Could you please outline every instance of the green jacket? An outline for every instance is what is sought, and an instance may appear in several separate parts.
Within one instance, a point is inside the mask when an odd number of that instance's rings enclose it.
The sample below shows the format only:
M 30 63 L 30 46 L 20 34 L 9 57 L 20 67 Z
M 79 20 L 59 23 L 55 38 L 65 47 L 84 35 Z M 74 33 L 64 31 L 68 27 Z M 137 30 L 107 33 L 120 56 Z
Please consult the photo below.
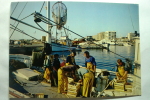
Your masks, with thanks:
M 49 59 L 45 59 L 47 60 L 44 60 L 44 67 L 49 67 L 47 68 L 51 67 L 51 63 Z

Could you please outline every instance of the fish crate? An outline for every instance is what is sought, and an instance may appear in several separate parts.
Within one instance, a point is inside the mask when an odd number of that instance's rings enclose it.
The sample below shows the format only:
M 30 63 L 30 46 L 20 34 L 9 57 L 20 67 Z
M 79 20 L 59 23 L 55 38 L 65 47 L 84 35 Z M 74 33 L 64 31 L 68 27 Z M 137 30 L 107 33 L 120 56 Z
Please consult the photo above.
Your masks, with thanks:
M 68 81 L 68 90 L 67 95 L 73 97 L 77 97 L 79 95 L 81 87 L 81 84 L 79 83 L 74 82 L 70 83 Z M 70 78 L 70 80 L 71 80 L 71 79 Z
M 35 95 L 34 93 L 34 98 L 44 98 L 44 93 L 36 93 Z
M 68 78 L 68 83 L 74 83 L 74 79 L 69 77 Z
M 132 92 L 132 85 L 125 85 L 125 90 L 128 91 Z
M 117 91 L 125 91 L 125 82 L 115 82 L 114 85 L 114 89 Z

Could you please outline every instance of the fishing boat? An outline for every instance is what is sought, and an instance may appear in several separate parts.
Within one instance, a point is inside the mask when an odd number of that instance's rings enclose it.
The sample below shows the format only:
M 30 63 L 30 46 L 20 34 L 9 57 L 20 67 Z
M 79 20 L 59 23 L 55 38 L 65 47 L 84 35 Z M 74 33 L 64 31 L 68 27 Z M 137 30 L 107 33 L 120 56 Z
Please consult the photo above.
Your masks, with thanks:
M 81 51 L 82 50 L 80 46 L 79 45 L 74 49 L 77 51 Z
M 51 29 L 56 26 L 58 31 L 59 30 L 63 29 L 62 28 L 62 26 L 64 26 L 67 20 L 67 11 L 66 13 L 67 9 L 66 7 L 63 3 L 62 6 L 63 4 L 63 9 L 57 9 L 56 9 L 57 5 L 57 3 L 53 5 L 52 10 L 52 15 L 53 13 L 52 17 L 54 18 L 54 22 L 58 24 L 61 24 L 61 28 L 59 25 L 55 26 L 57 25 L 52 25 L 48 20 L 49 18 L 50 20 L 50 4 L 47 4 L 47 7 L 49 7 L 47 10 L 47 17 L 48 19 L 44 16 L 41 18 L 40 14 L 37 12 L 36 12 L 30 15 L 34 15 L 35 19 L 34 22 L 35 20 L 35 22 L 40 28 L 35 27 L 27 23 L 12 17 L 10 18 L 13 20 L 34 28 L 47 33 L 49 34 L 46 36 L 45 37 L 44 42 L 43 44 L 42 42 L 38 44 L 27 45 L 12 45 L 11 43 L 9 50 L 10 48 L 10 53 L 13 54 L 31 54 L 33 50 L 42 51 L 42 50 L 44 47 L 44 43 L 48 43 L 50 44 L 53 52 L 64 51 L 66 51 L 74 49 L 74 47 L 71 47 L 71 42 L 69 42 L 69 38 L 66 39 L 67 44 L 65 45 L 58 43 L 52 42 L 52 38 L 51 34 L 52 33 Z M 10 23 L 10 28 L 14 30 L 15 31 L 19 32 L 28 36 L 36 40 L 39 40 L 34 37 L 30 35 L 18 28 L 11 24 Z M 41 27 L 38 23 L 38 19 L 39 19 L 45 22 L 46 20 L 47 27 L 47 31 L 42 29 Z M 16 40 L 14 44 L 21 44 L 19 43 L 21 42 L 17 41 Z M 63 16 L 63 22 L 61 19 Z M 56 35 L 56 39 L 57 41 L 57 37 Z M 56 10 L 57 10 L 59 11 L 57 12 Z M 66 31 L 67 30 L 63 31 L 66 32 Z M 58 34 L 57 31 L 56 34 Z M 44 38 L 40 39 L 43 41 L 42 39 Z M 10 37 L 11 38 L 12 34 Z M 49 35 L 50 33 L 51 35 Z M 61 10 L 61 13 L 60 11 Z
M 11 77 L 11 80 L 15 81 L 14 84 L 17 84 L 18 87 L 13 87 L 17 90 L 14 91 L 18 91 L 17 94 L 20 91 L 26 90 L 26 95 L 29 94 L 23 97 L 34 97 L 33 95 L 41 93 L 48 96 L 48 98 L 74 98 L 77 96 L 75 95 L 69 95 L 71 94 L 66 95 L 58 94 L 57 92 L 57 88 L 55 87 L 50 87 L 50 83 L 34 81 L 28 80 L 32 77 L 39 76 L 42 69 L 36 69 L 36 68 L 33 70 L 29 69 L 32 67 L 32 56 L 24 55 L 10 55 L 10 59 L 13 59 L 18 60 L 25 63 L 28 67 L 29 68 L 25 68 L 18 70 L 16 71 L 18 72 L 13 72 L 13 77 L 16 77 L 13 79 Z M 141 80 L 140 56 L 139 44 L 140 44 L 139 38 L 136 39 L 135 51 L 134 70 L 133 74 L 128 74 L 128 76 L 127 80 L 128 84 L 124 85 L 122 89 L 118 90 L 119 89 L 113 88 L 109 89 L 108 87 L 110 84 L 108 81 L 107 84 L 98 84 L 102 87 L 97 87 L 95 90 L 95 87 L 92 88 L 92 92 L 91 97 L 108 97 L 127 96 L 136 96 L 141 95 Z M 116 72 L 112 71 L 108 71 L 107 69 L 96 69 L 96 73 L 95 78 L 99 79 L 101 81 L 99 78 L 101 73 L 105 71 L 107 71 L 110 73 L 109 80 L 113 81 L 112 80 L 116 77 Z M 10 98 L 13 96 L 11 95 L 17 93 L 15 92 L 10 92 Z M 95 91 L 97 88 L 100 92 L 95 92 Z M 13 85 L 9 88 L 11 89 L 13 86 Z M 28 75 L 26 74 L 24 73 L 28 73 Z M 38 89 L 35 88 L 39 87 L 38 88 Z M 18 95 L 21 96 L 21 94 Z M 82 67 L 84 66 L 79 66 Z M 21 93 L 24 94 L 25 94 L 25 93 Z M 25 84 L 27 85 L 24 85 Z M 121 85 L 120 86 L 121 88 Z

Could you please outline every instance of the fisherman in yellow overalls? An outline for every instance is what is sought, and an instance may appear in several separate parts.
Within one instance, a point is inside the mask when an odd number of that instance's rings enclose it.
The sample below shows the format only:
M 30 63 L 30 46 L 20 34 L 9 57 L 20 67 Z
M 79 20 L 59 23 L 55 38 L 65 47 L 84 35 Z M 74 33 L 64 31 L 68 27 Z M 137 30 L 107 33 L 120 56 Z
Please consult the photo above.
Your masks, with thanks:
M 117 80 L 125 80 L 126 82 L 127 78 L 127 70 L 126 72 L 124 61 L 123 63 L 121 59 L 118 59 L 117 62 L 118 66 L 117 67 L 117 73 L 116 71 Z
M 86 51 L 84 52 L 85 60 L 85 64 L 86 68 L 90 70 L 94 73 L 96 72 L 96 64 L 95 59 L 92 55 L 91 57 L 88 51 Z
M 65 94 L 67 93 L 68 89 L 68 79 L 66 74 L 68 73 L 72 73 L 74 80 L 76 79 L 75 73 L 76 67 L 76 65 L 65 65 L 67 66 L 60 67 L 58 70 L 58 93 Z
M 83 83 L 82 96 L 85 97 L 90 97 L 91 92 L 92 90 L 94 79 L 94 75 L 93 74 L 89 69 L 85 68 L 80 68 L 78 65 L 77 67 L 77 72 L 79 76 L 80 80 L 77 82 L 81 83 L 82 82 Z
M 93 73 L 94 77 L 93 86 L 96 86 L 95 82 L 95 78 L 96 68 L 96 62 L 94 57 L 90 55 L 91 54 L 87 51 L 84 52 L 85 60 L 85 65 L 87 69 L 88 69 Z
M 47 82 L 50 82 L 51 80 L 51 86 L 54 86 L 54 81 L 52 77 L 52 68 L 50 58 L 49 60 L 48 56 L 45 56 L 44 65 L 44 80 L 45 78 Z

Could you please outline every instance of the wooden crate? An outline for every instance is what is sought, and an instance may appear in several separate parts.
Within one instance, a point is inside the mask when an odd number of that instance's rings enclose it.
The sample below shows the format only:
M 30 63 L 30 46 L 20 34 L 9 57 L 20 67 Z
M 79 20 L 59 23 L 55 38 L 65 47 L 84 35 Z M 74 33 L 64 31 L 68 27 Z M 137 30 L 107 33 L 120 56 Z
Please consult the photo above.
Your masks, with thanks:
M 69 84 L 68 82 L 68 90 L 67 95 L 73 97 L 78 97 L 76 96 L 80 93 L 80 89 L 81 87 L 79 83 L 75 83 L 74 81 L 74 84 Z
M 68 77 L 68 83 L 73 83 L 74 81 L 72 78 Z
M 125 85 L 125 90 L 132 92 L 132 85 Z
M 117 91 L 125 91 L 125 82 L 118 82 L 114 83 L 114 89 Z
M 132 88 L 132 85 L 125 85 L 125 88 Z

